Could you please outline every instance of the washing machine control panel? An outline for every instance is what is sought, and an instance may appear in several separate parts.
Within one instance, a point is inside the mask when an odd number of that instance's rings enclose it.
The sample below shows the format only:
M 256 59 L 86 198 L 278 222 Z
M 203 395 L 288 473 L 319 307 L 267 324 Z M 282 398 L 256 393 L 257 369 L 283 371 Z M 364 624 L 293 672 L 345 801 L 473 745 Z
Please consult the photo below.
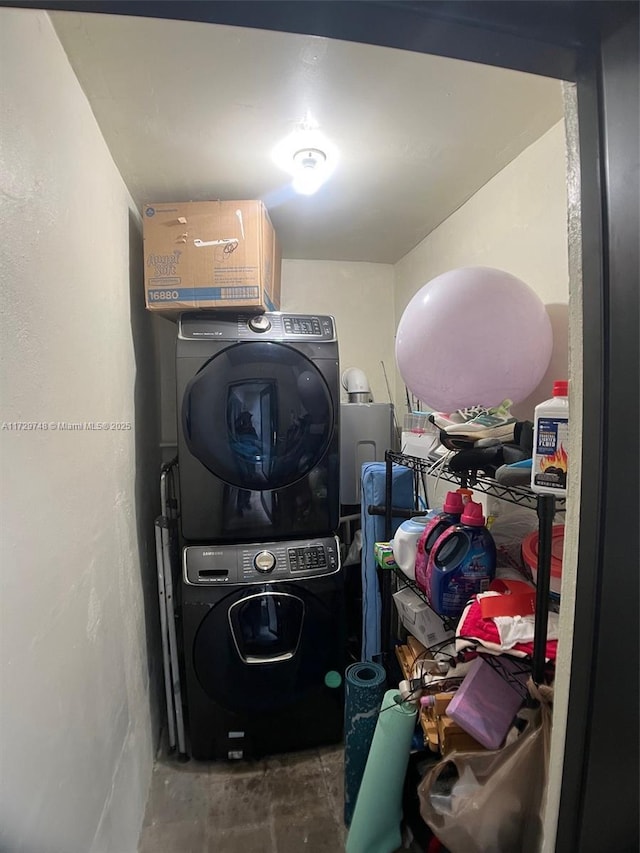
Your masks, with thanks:
M 204 585 L 243 584 L 259 582 L 261 578 L 271 581 L 284 581 L 332 574 L 340 570 L 340 557 L 339 544 L 336 536 L 316 539 L 249 544 L 205 546 L 188 546 L 183 549 L 183 576 L 186 583 L 192 585 Z
M 280 312 L 269 312 L 261 314 L 211 314 L 203 311 L 195 313 L 185 313 L 180 316 L 178 331 L 178 337 L 183 340 L 212 339 L 222 341 L 254 340 L 299 341 L 320 342 L 324 343 L 336 340 L 334 317 L 327 315 L 313 315 L 287 314 Z
M 322 570 L 327 568 L 328 564 L 327 555 L 324 548 L 318 545 L 313 545 L 300 548 L 288 548 L 288 556 L 289 564 L 292 574 L 303 573 L 309 570 Z

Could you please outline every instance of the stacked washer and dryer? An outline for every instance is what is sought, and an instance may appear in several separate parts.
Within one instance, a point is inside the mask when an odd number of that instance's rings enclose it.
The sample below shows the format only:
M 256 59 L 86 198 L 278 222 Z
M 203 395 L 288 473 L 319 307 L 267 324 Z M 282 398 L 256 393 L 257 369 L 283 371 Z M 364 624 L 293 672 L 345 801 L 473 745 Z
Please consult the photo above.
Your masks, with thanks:
M 339 370 L 336 332 L 333 317 L 283 314 L 235 315 L 198 313 L 183 314 L 178 325 L 177 358 L 178 448 L 183 575 L 182 592 L 183 651 L 192 756 L 200 759 L 235 758 L 297 749 L 339 741 L 342 732 L 345 653 L 344 583 L 336 532 L 339 525 Z

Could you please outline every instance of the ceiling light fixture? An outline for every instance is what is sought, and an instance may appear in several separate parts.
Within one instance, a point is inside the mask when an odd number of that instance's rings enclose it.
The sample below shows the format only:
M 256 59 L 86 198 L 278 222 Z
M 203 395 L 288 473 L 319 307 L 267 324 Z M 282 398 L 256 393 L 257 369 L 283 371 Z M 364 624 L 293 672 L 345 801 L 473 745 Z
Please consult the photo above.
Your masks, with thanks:
M 293 160 L 296 167 L 292 184 L 294 190 L 300 194 L 309 195 L 314 194 L 326 180 L 325 173 L 327 159 L 324 152 L 316 148 L 304 148 L 294 154 Z
M 275 146 L 272 152 L 272 159 L 278 167 L 293 177 L 293 189 L 300 194 L 310 195 L 317 191 L 328 179 L 334 171 L 338 157 L 336 147 L 319 130 L 317 124 L 307 117 L 297 129 Z

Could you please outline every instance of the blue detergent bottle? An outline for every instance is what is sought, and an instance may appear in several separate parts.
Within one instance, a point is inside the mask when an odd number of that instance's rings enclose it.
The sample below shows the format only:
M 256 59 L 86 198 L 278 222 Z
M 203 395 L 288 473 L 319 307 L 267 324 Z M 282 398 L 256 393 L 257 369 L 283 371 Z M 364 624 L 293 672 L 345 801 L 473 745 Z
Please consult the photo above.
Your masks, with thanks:
M 432 548 L 429 559 L 430 590 L 428 594 L 432 606 L 440 615 L 454 618 L 460 616 L 468 600 L 472 595 L 485 591 L 495 576 L 496 564 L 496 547 L 493 537 L 486 527 L 481 504 L 469 501 L 465 507 L 459 523 L 442 533 Z
M 431 511 L 427 516 L 427 523 L 417 545 L 415 565 L 415 579 L 418 585 L 429 598 L 430 583 L 429 570 L 429 556 L 433 547 L 442 533 L 460 521 L 464 506 L 463 497 L 459 492 L 449 491 L 446 496 L 442 510 Z

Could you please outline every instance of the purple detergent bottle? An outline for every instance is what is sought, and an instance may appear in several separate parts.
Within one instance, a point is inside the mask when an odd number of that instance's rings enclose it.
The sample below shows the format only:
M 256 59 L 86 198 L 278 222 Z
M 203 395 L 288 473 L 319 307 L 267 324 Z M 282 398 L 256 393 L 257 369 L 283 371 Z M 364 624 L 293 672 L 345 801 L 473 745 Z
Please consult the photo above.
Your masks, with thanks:
M 468 600 L 472 595 L 485 591 L 495 576 L 496 564 L 496 547 L 492 536 L 486 527 L 481 504 L 470 501 L 465 507 L 459 523 L 442 533 L 431 549 L 428 568 L 430 587 L 426 593 L 432 607 L 441 615 L 455 618 L 460 616 Z
M 462 495 L 458 492 L 449 491 L 446 496 L 442 510 L 429 513 L 429 520 L 418 542 L 416 552 L 415 577 L 417 585 L 428 595 L 430 586 L 429 565 L 429 557 L 432 547 L 443 532 L 460 521 L 464 506 Z

